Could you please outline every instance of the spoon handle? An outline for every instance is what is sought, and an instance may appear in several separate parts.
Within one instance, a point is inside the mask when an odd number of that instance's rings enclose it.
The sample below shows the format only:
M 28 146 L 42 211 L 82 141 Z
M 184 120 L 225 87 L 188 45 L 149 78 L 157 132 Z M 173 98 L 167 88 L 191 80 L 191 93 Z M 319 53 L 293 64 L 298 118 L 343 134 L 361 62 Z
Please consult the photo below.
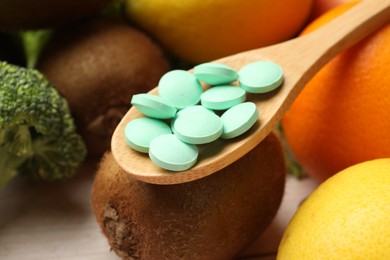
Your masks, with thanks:
M 308 81 L 328 62 L 339 53 L 356 43 L 385 24 L 390 20 L 390 0 L 365 0 L 357 4 L 346 12 L 320 27 L 320 28 L 309 33 L 291 40 L 263 48 L 256 49 L 223 58 L 218 61 L 229 65 L 237 69 L 251 62 L 261 60 L 268 59 L 280 64 L 285 72 L 285 82 L 280 90 L 263 107 L 260 103 L 259 109 L 273 108 L 273 111 L 266 113 L 262 119 L 264 124 L 259 131 L 269 132 L 273 127 L 282 117 L 284 113 L 290 106 Z M 260 142 L 263 137 L 267 134 L 258 134 L 255 143 Z
M 224 145 L 223 150 L 223 156 L 210 156 L 201 163 L 203 164 L 194 168 L 187 175 L 194 179 L 201 175 L 206 176 L 205 172 L 215 172 L 230 164 L 244 155 L 264 139 L 279 121 L 309 80 L 328 62 L 339 53 L 356 43 L 385 24 L 390 21 L 390 0 L 365 0 L 317 30 L 303 36 L 278 44 L 241 53 L 223 58 L 216 61 L 229 65 L 238 70 L 248 63 L 261 60 L 269 60 L 280 64 L 284 71 L 285 80 L 281 88 L 275 93 L 261 97 L 251 97 L 256 104 L 260 112 L 259 118 L 260 126 L 256 128 L 244 139 Z
M 302 73 L 305 73 L 310 78 L 337 54 L 351 46 L 379 28 L 389 20 L 390 14 L 390 0 L 364 0 L 340 16 L 334 19 L 328 23 L 322 26 L 320 30 L 317 30 L 286 43 L 291 45 L 292 50 L 298 55 L 297 59 L 292 60 L 296 66 L 302 66 Z

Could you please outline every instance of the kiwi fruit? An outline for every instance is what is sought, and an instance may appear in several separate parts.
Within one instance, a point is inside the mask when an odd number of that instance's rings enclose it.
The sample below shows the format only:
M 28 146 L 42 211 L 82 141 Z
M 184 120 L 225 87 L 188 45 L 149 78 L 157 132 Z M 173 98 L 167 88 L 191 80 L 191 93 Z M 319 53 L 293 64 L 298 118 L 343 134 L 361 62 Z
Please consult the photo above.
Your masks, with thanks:
M 123 259 L 198 259 L 223 260 L 235 258 L 245 247 L 256 239 L 272 221 L 280 205 L 284 190 L 286 171 L 282 149 L 278 137 L 272 132 L 268 137 L 246 155 L 226 168 L 204 178 L 187 183 L 172 185 L 161 185 L 149 184 L 135 179 L 121 169 L 115 162 L 111 153 L 106 153 L 102 160 L 93 184 L 91 200 L 94 213 L 102 231 L 107 238 L 112 249 Z
M 55 27 L 76 21 L 82 18 L 90 16 L 109 4 L 113 0 L 59 0 L 55 1 L 49 0 L 0 0 L 0 29 L 9 31 L 38 29 Z
M 83 136 L 90 156 L 100 156 L 108 149 L 112 134 L 117 124 L 130 107 L 130 101 L 133 94 L 147 92 L 157 85 L 162 75 L 170 69 L 169 63 L 160 48 L 149 37 L 122 21 L 106 18 L 100 18 L 82 22 L 77 25 L 64 28 L 55 32 L 42 50 L 37 67 L 54 85 L 57 89 L 67 100 L 81 135 Z

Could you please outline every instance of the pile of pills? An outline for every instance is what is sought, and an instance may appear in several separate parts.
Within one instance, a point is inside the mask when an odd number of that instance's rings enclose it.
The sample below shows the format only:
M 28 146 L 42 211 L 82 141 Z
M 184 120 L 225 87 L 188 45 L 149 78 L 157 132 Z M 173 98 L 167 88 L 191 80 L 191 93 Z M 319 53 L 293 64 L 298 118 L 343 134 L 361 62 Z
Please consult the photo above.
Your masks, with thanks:
M 256 122 L 258 118 L 258 111 L 256 105 L 251 102 L 246 102 L 246 92 L 255 93 L 264 93 L 274 90 L 283 83 L 283 71 L 279 65 L 268 61 L 260 61 L 245 65 L 239 72 L 226 65 L 217 63 L 206 63 L 196 66 L 193 74 L 183 70 L 174 70 L 167 73 L 160 79 L 158 86 L 158 95 L 148 94 L 137 94 L 132 97 L 131 104 L 139 110 L 145 117 L 137 118 L 127 123 L 125 130 L 125 141 L 133 149 L 142 153 L 148 153 L 151 160 L 159 167 L 172 171 L 183 171 L 192 167 L 196 162 L 199 154 L 198 145 L 210 143 L 220 138 L 225 139 L 235 138 L 249 130 Z M 201 82 L 208 84 L 210 88 L 203 92 Z M 239 86 L 231 85 L 238 80 Z

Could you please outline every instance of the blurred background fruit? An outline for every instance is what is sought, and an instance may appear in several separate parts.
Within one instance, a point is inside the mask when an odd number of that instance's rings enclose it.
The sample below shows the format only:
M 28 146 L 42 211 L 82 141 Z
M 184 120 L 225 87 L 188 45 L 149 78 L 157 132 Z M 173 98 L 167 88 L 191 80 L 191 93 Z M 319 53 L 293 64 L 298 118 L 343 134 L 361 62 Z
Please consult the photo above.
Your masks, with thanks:
M 268 45 L 286 40 L 294 36 L 301 28 L 310 14 L 313 0 L 267 0 L 263 1 L 251 0 L 211 0 L 206 2 L 195 0 L 180 1 L 172 0 L 126 0 L 126 12 L 130 20 L 134 22 L 153 36 L 169 51 L 178 57 L 188 62 L 198 63 L 212 60 L 235 53 Z
M 312 14 L 312 18 L 315 18 L 323 14 L 332 9 L 345 3 L 351 2 L 354 0 L 313 0 L 313 7 Z
M 56 30 L 43 49 L 37 67 L 55 86 L 68 102 L 79 130 L 86 142 L 89 155 L 100 156 L 109 146 L 112 134 L 117 124 L 130 107 L 130 99 L 133 94 L 146 92 L 156 86 L 161 76 L 169 69 L 169 65 L 161 50 L 148 36 L 123 22 L 107 18 L 99 18 L 86 21 Z
M 288 143 L 292 151 L 307 173 L 322 181 L 339 171 L 349 166 L 360 162 L 377 158 L 390 157 L 390 136 L 387 132 L 390 128 L 390 87 L 389 67 L 390 61 L 390 23 L 334 59 L 321 70 L 305 87 L 282 120 L 283 129 Z M 317 28 L 353 5 L 353 3 L 335 9 L 308 26 L 304 33 L 308 33 Z
M 364 162 L 348 168 L 338 173 L 320 185 L 298 209 L 284 233 L 278 252 L 278 260 L 344 259 L 390 259 L 390 181 L 390 158 Z
M 59 0 L 55 1 L 47 0 L 0 0 L 0 30 L 23 30 L 30 29 L 47 28 L 66 24 L 88 16 L 93 14 L 111 2 L 113 0 L 85 0 L 79 1 Z

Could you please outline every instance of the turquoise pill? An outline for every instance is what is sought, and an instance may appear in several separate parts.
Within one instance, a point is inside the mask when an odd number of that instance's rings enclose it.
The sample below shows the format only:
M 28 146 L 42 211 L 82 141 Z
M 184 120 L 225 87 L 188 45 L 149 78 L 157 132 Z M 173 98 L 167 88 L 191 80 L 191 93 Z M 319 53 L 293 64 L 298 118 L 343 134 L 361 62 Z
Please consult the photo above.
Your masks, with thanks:
M 239 72 L 239 83 L 242 88 L 248 92 L 253 93 L 265 93 L 271 91 L 275 89 L 281 85 L 283 81 L 283 71 L 281 67 L 277 64 L 272 62 L 266 61 L 258 61 L 260 62 L 255 62 L 245 65 Z
M 246 92 L 242 88 L 234 86 L 219 86 L 210 88 L 204 92 L 201 96 L 201 103 L 204 107 L 215 110 L 223 110 L 228 109 L 232 107 L 245 101 L 246 97 Z
M 223 132 L 220 138 L 227 139 L 236 137 L 244 133 L 250 129 L 256 122 L 258 118 L 258 112 L 257 108 L 255 104 L 251 102 L 246 102 L 235 106 L 224 112 L 225 113 L 221 116 L 221 120 L 223 124 Z
M 219 116 L 205 108 L 201 106 L 193 106 L 182 110 L 174 120 L 172 124 L 172 131 L 181 141 L 192 144 L 202 144 L 209 143 L 217 139 L 221 136 L 222 132 L 222 122 Z
M 153 139 L 150 146 L 149 152 L 149 156 L 152 161 L 158 166 L 164 169 L 172 171 L 183 171 L 188 169 L 192 167 L 196 162 L 199 154 L 197 146 L 180 141 L 175 135 L 171 134 L 167 134 L 165 135 L 161 135 Z
M 171 129 L 168 124 L 160 120 L 145 117 L 141 117 L 133 120 L 128 123 L 125 128 L 125 139 L 127 144 L 133 149 L 140 152 L 144 153 L 148 153 L 151 141 L 156 137 L 160 135 L 167 134 L 171 134 Z
M 149 117 L 160 119 L 166 119 L 173 118 L 178 110 L 174 106 L 165 101 L 162 97 L 150 94 L 137 94 L 132 96 L 131 104 L 137 108 L 140 112 Z
M 163 75 L 159 82 L 158 87 L 158 92 L 161 97 L 166 100 L 177 108 L 180 109 L 199 103 L 202 92 L 202 87 L 198 79 L 192 74 L 186 71 L 182 70 L 173 70 Z
M 229 66 L 223 64 L 217 63 L 204 63 L 194 67 L 194 73 L 195 77 L 204 82 L 211 85 L 215 85 L 228 84 L 238 79 L 238 73 L 234 69 Z

